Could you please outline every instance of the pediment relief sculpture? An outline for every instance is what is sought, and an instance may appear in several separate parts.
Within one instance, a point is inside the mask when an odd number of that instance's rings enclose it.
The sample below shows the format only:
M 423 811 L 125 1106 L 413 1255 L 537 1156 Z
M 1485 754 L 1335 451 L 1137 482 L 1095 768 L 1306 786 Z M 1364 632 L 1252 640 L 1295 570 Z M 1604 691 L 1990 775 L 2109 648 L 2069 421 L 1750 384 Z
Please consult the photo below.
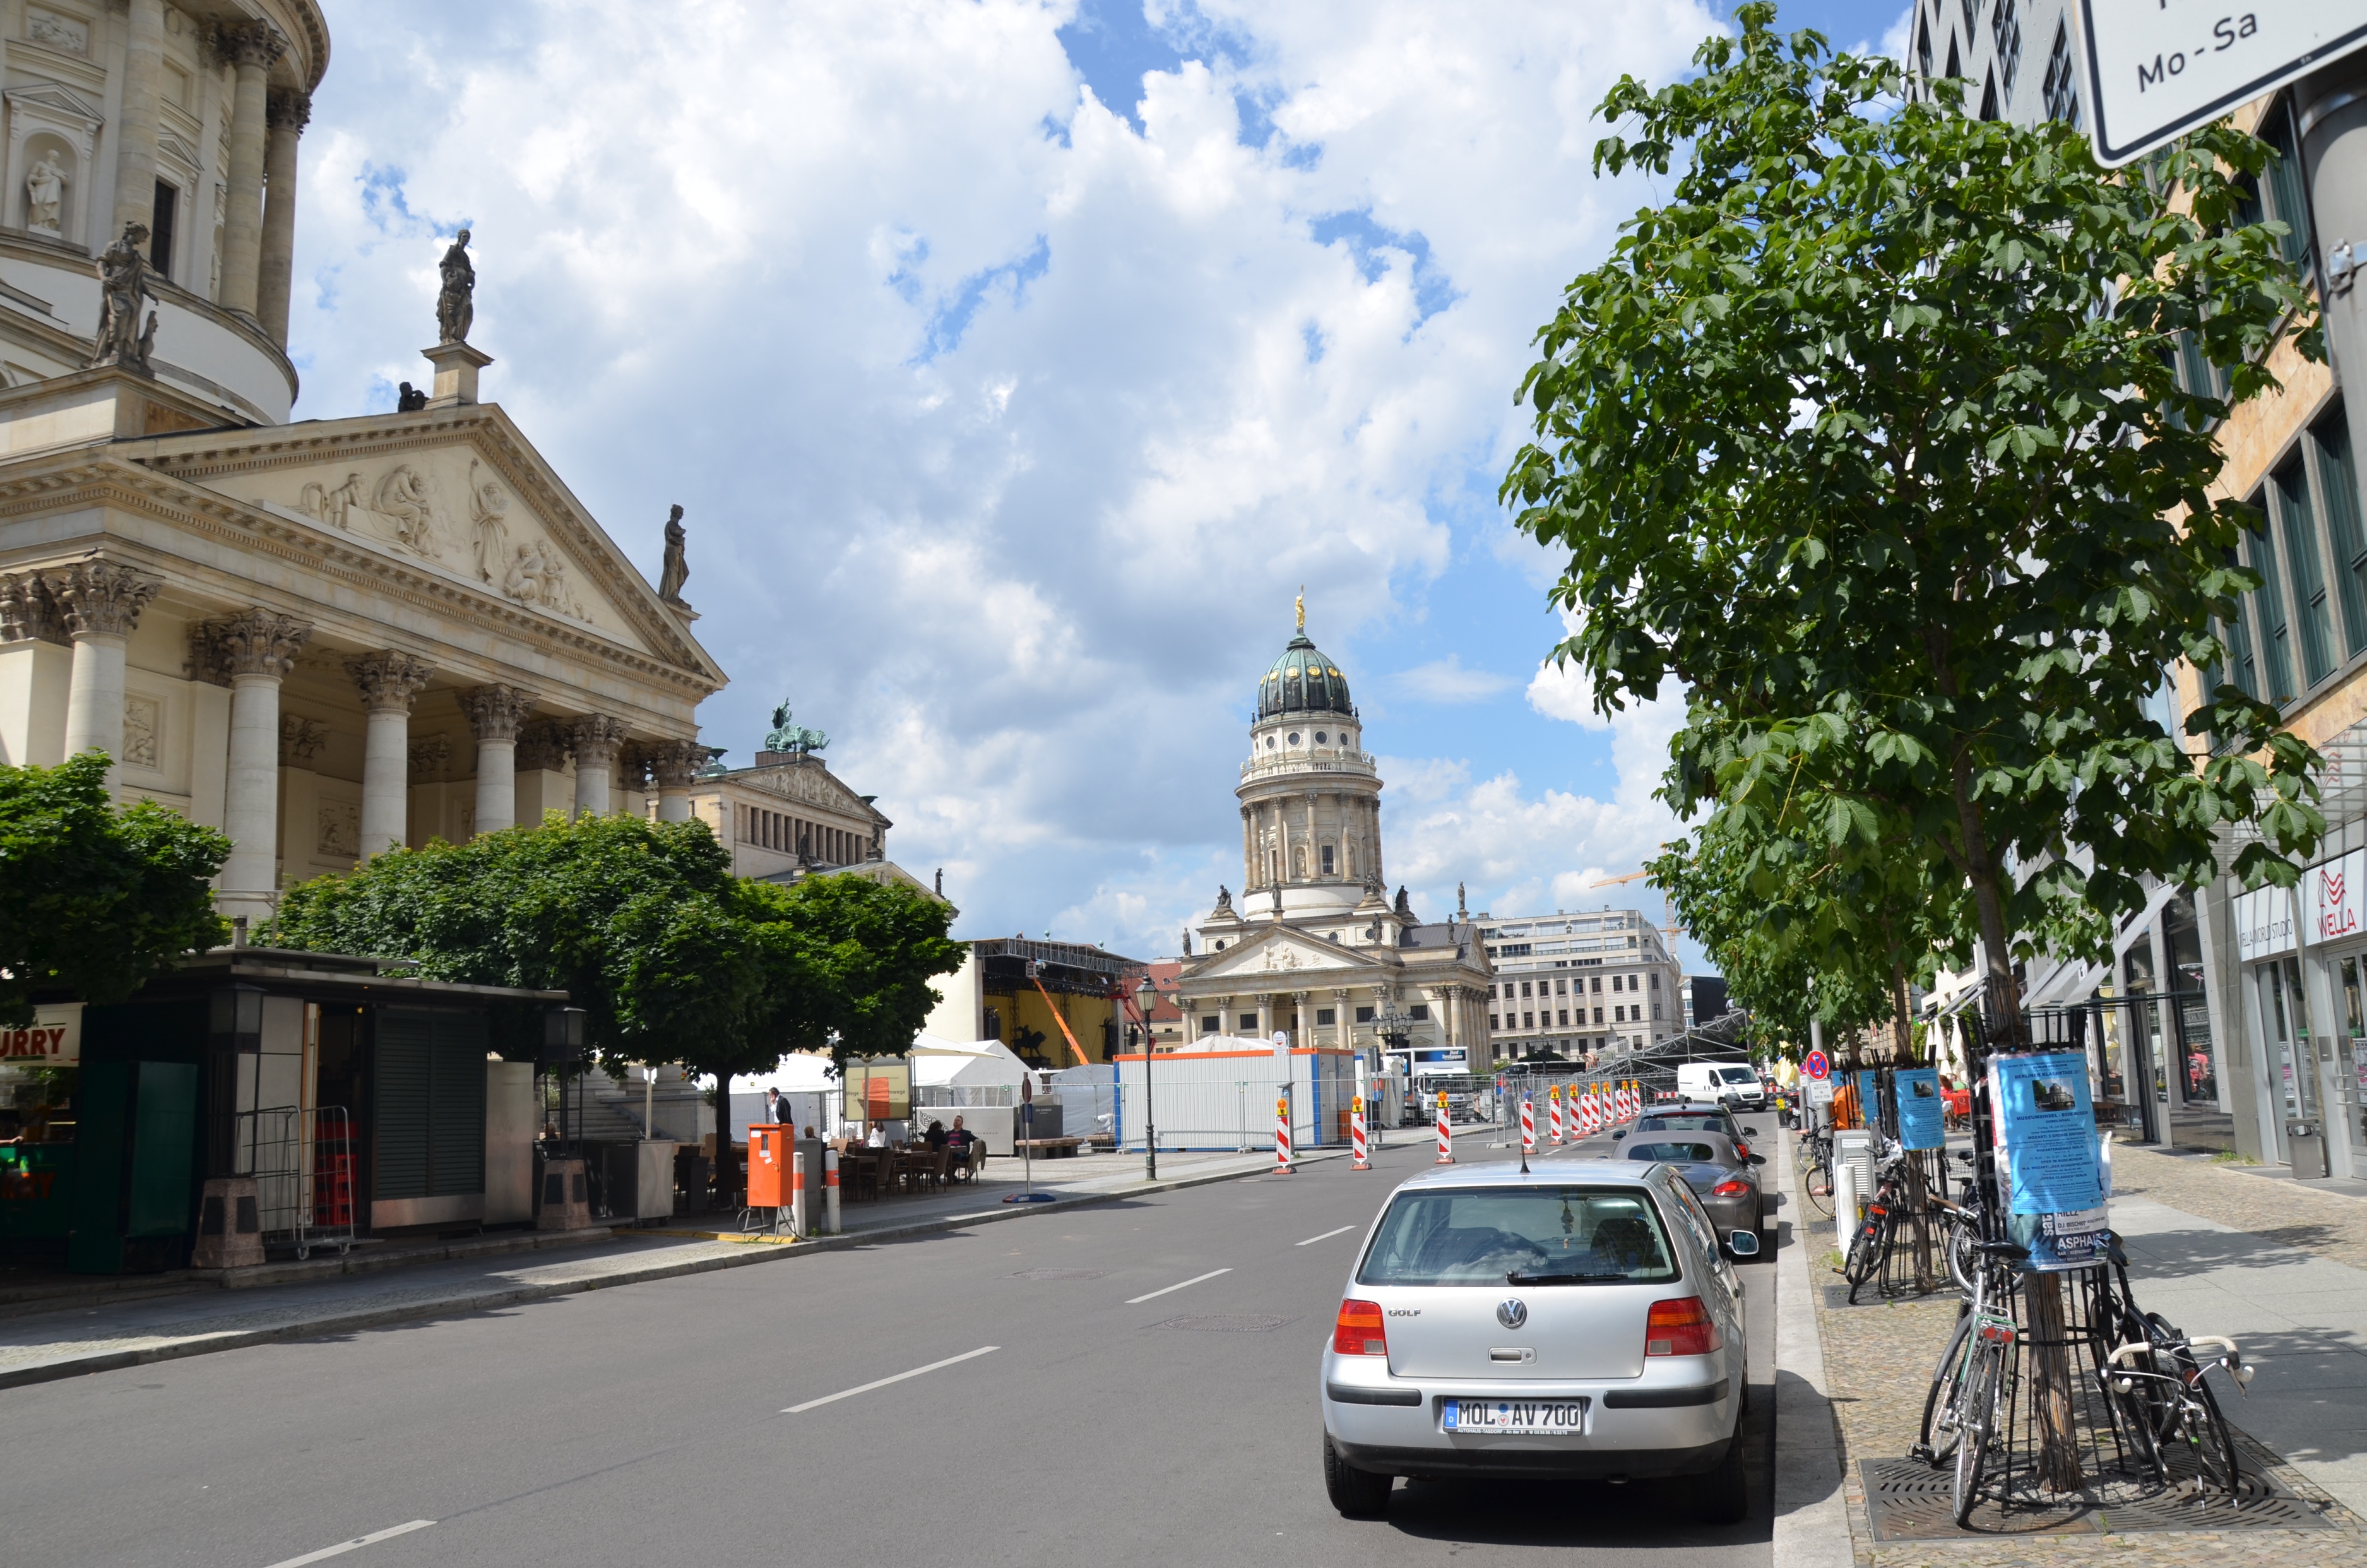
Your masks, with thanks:
M 827 774 L 799 766 L 748 774 L 742 781 L 753 787 L 803 803 L 832 808 L 859 816 L 870 814 L 871 807 L 857 795 Z

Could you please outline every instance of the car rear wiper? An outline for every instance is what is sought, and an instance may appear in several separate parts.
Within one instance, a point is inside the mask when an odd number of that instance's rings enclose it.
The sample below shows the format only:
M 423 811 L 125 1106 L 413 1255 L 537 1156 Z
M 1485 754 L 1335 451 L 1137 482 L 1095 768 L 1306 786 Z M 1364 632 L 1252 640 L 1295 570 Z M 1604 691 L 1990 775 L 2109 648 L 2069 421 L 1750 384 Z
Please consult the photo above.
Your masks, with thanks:
M 1512 1270 L 1505 1275 L 1507 1284 L 1523 1285 L 1548 1285 L 1626 1279 L 1627 1276 L 1625 1271 L 1583 1273 L 1554 1273 L 1526 1274 Z

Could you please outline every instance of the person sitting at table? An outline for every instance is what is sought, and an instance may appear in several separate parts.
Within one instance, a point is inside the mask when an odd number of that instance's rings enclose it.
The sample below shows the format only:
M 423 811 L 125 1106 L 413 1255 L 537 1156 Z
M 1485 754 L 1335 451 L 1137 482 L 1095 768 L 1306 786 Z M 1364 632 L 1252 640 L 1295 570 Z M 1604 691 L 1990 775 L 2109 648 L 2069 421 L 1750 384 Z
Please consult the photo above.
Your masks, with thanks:
M 876 1150 L 886 1150 L 889 1146 L 885 1126 L 874 1121 L 870 1126 L 865 1141 L 866 1147 Z
M 942 1123 L 933 1119 L 923 1136 L 923 1142 L 932 1152 L 944 1149 L 948 1146 L 948 1135 Z
M 982 1140 L 966 1129 L 963 1118 L 957 1114 L 951 1130 L 946 1134 L 946 1145 L 959 1160 L 967 1161 L 973 1171 L 982 1169 L 986 1150 Z

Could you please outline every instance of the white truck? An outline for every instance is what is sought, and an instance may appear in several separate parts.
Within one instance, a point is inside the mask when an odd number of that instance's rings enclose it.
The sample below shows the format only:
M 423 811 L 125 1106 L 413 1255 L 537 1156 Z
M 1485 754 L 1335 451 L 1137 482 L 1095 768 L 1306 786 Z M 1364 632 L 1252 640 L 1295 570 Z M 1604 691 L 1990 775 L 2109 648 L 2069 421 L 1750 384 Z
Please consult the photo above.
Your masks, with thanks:
M 1737 1109 L 1764 1110 L 1768 1103 L 1764 1087 L 1755 1069 L 1747 1064 L 1687 1062 L 1677 1067 L 1677 1090 L 1685 1099 L 1723 1103 Z

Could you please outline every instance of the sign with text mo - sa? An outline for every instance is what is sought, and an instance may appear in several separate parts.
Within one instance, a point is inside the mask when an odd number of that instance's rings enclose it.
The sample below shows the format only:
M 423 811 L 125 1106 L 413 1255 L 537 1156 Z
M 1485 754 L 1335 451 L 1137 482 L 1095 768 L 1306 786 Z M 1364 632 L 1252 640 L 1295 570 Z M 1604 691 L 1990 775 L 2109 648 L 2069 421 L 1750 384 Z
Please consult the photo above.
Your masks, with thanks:
M 2078 0 L 2091 135 L 2099 161 L 2109 166 L 2124 164 L 2367 43 L 2367 0 Z

